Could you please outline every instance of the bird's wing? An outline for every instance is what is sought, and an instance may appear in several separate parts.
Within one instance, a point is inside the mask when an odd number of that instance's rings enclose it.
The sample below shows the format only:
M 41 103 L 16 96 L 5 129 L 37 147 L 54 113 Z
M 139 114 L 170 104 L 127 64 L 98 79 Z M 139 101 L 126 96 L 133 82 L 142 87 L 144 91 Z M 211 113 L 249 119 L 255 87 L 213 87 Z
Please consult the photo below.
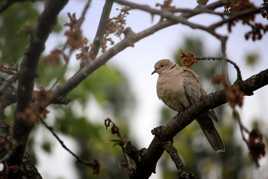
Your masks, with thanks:
M 212 110 L 207 111 L 201 114 L 197 117 L 197 120 L 201 128 L 208 140 L 211 145 L 215 151 L 220 152 L 224 151 L 224 145 L 221 138 L 216 129 L 214 125 L 212 120 L 217 120 L 217 118 L 214 111 Z M 184 88 L 185 94 L 190 104 L 194 104 L 200 100 L 202 96 L 206 95 L 205 91 L 202 87 L 197 76 L 193 71 L 189 69 L 185 70 L 184 69 L 183 75 L 182 73 L 184 80 Z
M 190 104 L 193 104 L 200 100 L 204 92 L 204 90 L 202 88 L 197 75 L 191 70 L 187 68 L 186 67 L 182 73 L 183 79 L 183 83 L 185 94 Z
M 184 88 L 186 97 L 190 104 L 194 104 L 199 101 L 200 101 L 201 97 L 206 95 L 207 94 L 205 90 L 203 89 L 199 80 L 199 77 L 192 70 L 188 68 L 184 68 L 183 74 L 184 80 Z M 209 110 L 208 114 L 210 118 L 214 120 L 214 121 L 218 121 L 218 119 L 214 110 Z

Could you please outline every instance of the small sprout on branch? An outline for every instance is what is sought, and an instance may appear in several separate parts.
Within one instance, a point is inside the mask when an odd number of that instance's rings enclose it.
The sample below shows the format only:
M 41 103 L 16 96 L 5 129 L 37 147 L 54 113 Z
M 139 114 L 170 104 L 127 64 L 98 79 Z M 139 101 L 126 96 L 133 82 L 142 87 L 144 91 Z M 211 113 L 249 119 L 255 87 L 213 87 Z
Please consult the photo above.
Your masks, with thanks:
M 245 126 L 242 122 L 239 113 L 236 111 L 238 110 L 233 109 L 233 116 L 234 118 L 238 123 L 241 135 L 243 140 L 247 145 L 250 154 L 252 159 L 255 163 L 258 168 L 259 166 L 259 160 L 263 157 L 264 157 L 266 153 L 265 150 L 265 145 L 263 141 L 263 136 L 259 130 L 258 129 L 254 129 L 250 131 Z M 248 134 L 248 138 L 246 138 L 245 133 Z
M 181 54 L 180 58 L 181 58 L 182 65 L 188 67 L 190 67 L 194 64 L 198 62 L 196 58 L 193 53 L 189 52 L 183 52 L 182 50 Z
M 172 0 L 164 0 L 163 4 L 157 3 L 156 2 L 156 7 L 160 7 L 162 9 L 160 10 L 167 11 L 171 11 L 175 9 L 175 6 L 172 5 Z
M 111 130 L 111 132 L 113 135 L 117 135 L 120 139 L 121 140 L 123 141 L 123 137 L 122 139 L 119 129 L 113 121 L 109 118 L 108 118 L 104 120 L 104 124 L 106 128 L 106 131 L 109 127 Z
M 98 160 L 93 160 L 93 162 L 91 162 L 91 167 L 93 171 L 94 176 L 95 175 L 98 175 L 100 172 L 100 162 L 99 164 Z
M 46 107 L 48 101 L 50 101 L 52 97 L 52 91 L 48 90 L 43 89 L 45 88 L 41 88 L 37 91 L 33 91 L 32 95 L 33 99 L 29 106 L 25 108 L 26 109 L 22 112 L 20 112 L 17 114 L 19 118 L 20 118 L 26 121 L 30 126 L 35 124 L 35 123 L 39 122 L 39 120 L 46 117 L 49 112 Z
M 244 96 L 245 94 L 240 90 L 239 86 L 229 86 L 225 77 L 225 75 L 216 75 L 212 80 L 213 83 L 216 84 L 221 84 L 224 88 L 226 91 L 227 96 L 227 100 L 230 106 L 234 109 L 237 104 L 241 108 L 243 104 Z
M 264 25 L 260 23 L 250 23 L 249 25 L 251 28 L 251 30 L 245 34 L 245 39 L 247 40 L 252 39 L 252 41 L 261 40 L 263 36 L 267 31 L 268 33 L 268 25 Z
M 123 155 L 123 159 L 121 162 L 121 166 L 127 170 L 130 176 L 131 175 L 132 175 L 136 167 L 136 165 L 140 160 L 140 151 L 133 145 L 132 145 L 130 141 L 128 141 L 121 136 L 119 129 L 113 121 L 109 118 L 108 118 L 104 120 L 104 124 L 106 128 L 106 131 L 109 127 L 111 130 L 111 132 L 112 134 L 117 136 L 119 138 L 117 139 L 112 139 L 113 144 L 114 142 L 115 147 L 116 145 L 120 147 L 122 151 Z
M 263 5 L 261 9 L 261 13 L 263 17 L 264 18 L 268 19 L 268 2 L 266 1 L 267 2 L 263 1 L 265 2 L 261 5 Z
M 29 106 L 22 112 L 17 113 L 17 118 L 21 119 L 22 120 L 26 123 L 28 124 L 26 125 L 32 126 L 38 122 L 39 120 L 39 114 L 33 110 L 33 106 L 31 105 Z
M 256 164 L 257 167 L 259 167 L 259 160 L 263 157 L 264 157 L 266 152 L 265 151 L 265 145 L 263 141 L 263 136 L 258 129 L 254 129 L 250 132 L 248 142 L 248 146 L 250 153 L 251 156 L 253 160 Z
M 48 100 L 49 102 L 53 96 L 53 94 L 51 90 L 45 90 L 47 89 L 40 87 L 42 88 L 38 88 L 40 89 L 38 90 L 33 91 L 32 97 L 33 95 L 33 100 L 35 103 L 39 103 L 40 106 L 46 106 Z
M 124 34 L 126 23 L 126 18 L 129 13 L 129 11 L 132 9 L 130 8 L 126 6 L 127 7 L 123 7 L 120 9 L 116 9 L 120 11 L 118 15 L 107 20 L 105 27 L 105 31 L 103 39 L 103 41 L 101 41 L 101 45 L 102 51 L 105 51 L 107 48 L 109 42 L 111 46 L 112 45 L 114 44 L 114 41 L 111 35 L 116 35 L 114 36 L 120 37 Z
M 57 48 L 53 50 L 52 50 L 49 55 L 48 55 L 43 58 L 43 62 L 46 64 L 53 65 L 59 65 L 61 63 L 61 59 L 63 59 L 65 63 L 68 63 L 68 58 L 61 49 L 57 49 Z
M 86 39 L 84 39 L 83 46 L 80 48 L 80 52 L 76 54 L 76 59 L 79 60 L 80 60 L 81 64 L 88 61 L 90 59 L 94 59 L 91 57 L 93 57 L 90 52 L 91 46 L 92 45 L 88 45 L 88 43 Z
M 244 94 L 240 89 L 238 86 L 233 86 L 235 87 L 230 87 L 226 89 L 227 91 L 227 101 L 228 101 L 230 106 L 234 109 L 237 104 L 240 108 L 241 107 L 243 106 Z
M 68 17 L 70 22 L 64 25 L 70 28 L 65 32 L 65 36 L 67 36 L 67 43 L 70 47 L 73 50 L 81 48 L 87 40 L 84 36 L 83 38 L 82 32 L 80 28 L 80 23 L 79 19 L 76 18 L 76 14 L 74 12 L 73 14 L 69 13 L 68 12 Z
M 252 39 L 253 41 L 262 39 L 263 35 L 268 31 L 268 25 L 265 25 L 261 23 L 256 23 L 255 13 L 250 13 L 252 14 L 245 15 L 239 18 L 235 18 L 229 21 L 228 24 L 228 31 L 230 32 L 232 31 L 232 27 L 235 26 L 236 23 L 240 21 L 245 25 L 249 26 L 252 29 L 248 32 L 244 34 L 244 36 L 246 40 Z M 257 10 L 257 9 L 253 3 L 252 3 L 248 0 L 240 0 L 236 1 L 230 1 L 225 7 L 225 13 L 229 14 L 230 18 L 234 17 L 240 13 L 242 11 Z M 263 7 L 260 9 L 262 14 L 264 18 L 267 16 L 267 6 L 266 8 L 264 4 Z
M 227 14 L 231 16 L 236 14 L 237 12 L 250 9 L 252 8 L 256 8 L 253 3 L 252 3 L 248 0 L 232 0 L 227 2 L 224 8 L 225 15 L 226 14 Z M 251 19 L 252 21 L 252 17 L 254 20 L 254 17 L 250 15 L 251 16 L 246 16 L 241 19 L 248 21 L 247 20 Z

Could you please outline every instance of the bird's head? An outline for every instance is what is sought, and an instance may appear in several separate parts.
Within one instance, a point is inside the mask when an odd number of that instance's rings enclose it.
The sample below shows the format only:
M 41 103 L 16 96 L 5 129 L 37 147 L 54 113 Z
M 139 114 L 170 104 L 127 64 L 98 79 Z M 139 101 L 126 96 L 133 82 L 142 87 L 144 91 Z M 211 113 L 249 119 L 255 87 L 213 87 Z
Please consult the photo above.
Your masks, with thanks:
M 177 65 L 171 61 L 167 59 L 161 59 L 163 60 L 159 60 L 154 66 L 154 72 L 153 70 L 152 74 L 156 73 L 160 74 L 171 69 Z

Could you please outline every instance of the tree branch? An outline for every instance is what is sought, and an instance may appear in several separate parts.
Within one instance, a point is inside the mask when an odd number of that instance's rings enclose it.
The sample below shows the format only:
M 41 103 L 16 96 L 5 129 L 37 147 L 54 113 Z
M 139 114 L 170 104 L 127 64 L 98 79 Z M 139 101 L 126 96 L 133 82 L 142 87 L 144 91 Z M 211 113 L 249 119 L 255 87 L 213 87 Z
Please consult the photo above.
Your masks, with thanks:
M 105 31 L 105 26 L 108 19 L 110 15 L 112 9 L 113 1 L 115 0 L 106 0 L 102 12 L 101 18 L 99 22 L 98 28 L 93 42 L 93 45 L 90 51 L 91 57 L 93 60 L 96 57 L 99 51 L 101 44 L 102 42 L 103 44 L 103 38 Z
M 54 96 L 54 98 L 56 98 L 60 96 L 64 96 L 70 91 L 76 87 L 80 82 L 87 78 L 87 76 L 94 72 L 97 69 L 123 50 L 130 46 L 133 46 L 133 44 L 146 37 L 160 30 L 178 23 L 174 21 L 165 20 L 167 21 L 161 21 L 154 25 L 138 33 L 131 33 L 132 35 L 126 37 L 97 58 L 93 61 L 92 62 L 87 64 L 81 69 L 76 74 L 66 81 L 66 83 L 62 85 L 57 87 L 53 92 Z M 206 8 L 211 9 L 213 9 L 218 7 L 223 4 L 219 2 L 215 2 L 206 6 Z M 177 17 L 181 17 L 186 19 L 198 14 L 199 13 L 184 13 Z M 197 6 L 195 9 L 200 7 Z
M 84 23 L 85 17 L 91 4 L 92 0 L 87 0 L 87 1 L 84 6 L 81 13 L 79 18 L 78 21 L 78 27 L 80 30 L 83 23 Z M 64 51 L 67 49 L 68 45 L 68 41 L 67 39 L 63 46 L 61 50 Z M 74 51 L 73 49 L 69 49 L 69 54 L 67 55 L 67 59 L 69 59 L 70 58 Z M 68 65 L 69 60 L 68 60 L 66 64 Z
M 223 60 L 231 64 L 232 64 L 235 69 L 237 73 L 237 80 L 242 80 L 242 76 L 241 71 L 237 64 L 233 61 L 224 57 L 198 57 L 195 59 L 200 60 L 214 60 L 212 61 L 219 60 Z
M 222 12 L 216 12 L 213 10 L 208 9 L 200 7 L 201 8 L 196 9 L 195 12 L 199 13 L 203 13 L 215 15 L 223 17 L 226 15 Z M 189 8 L 174 8 L 176 9 L 171 9 L 170 12 L 175 13 L 187 13 L 185 12 L 192 13 L 193 11 L 193 10 Z
M 210 25 L 209 28 L 215 29 L 220 27 L 225 24 L 236 19 L 238 19 L 247 15 L 253 14 L 257 14 L 261 12 L 261 8 L 251 8 L 253 9 L 248 9 L 237 13 L 233 15 L 229 18 L 225 19 Z
M 200 102 L 193 105 L 183 112 L 177 115 L 170 120 L 166 125 L 156 129 L 152 131 L 156 135 L 150 144 L 147 150 L 143 156 L 140 163 L 137 164 L 136 170 L 130 178 L 136 178 L 145 179 L 149 178 L 151 174 L 155 171 L 155 167 L 157 163 L 165 149 L 164 146 L 166 142 L 171 140 L 174 136 L 188 125 L 201 113 L 208 110 L 219 106 L 227 102 L 226 95 L 227 95 L 225 90 L 221 90 L 210 94 L 200 100 Z M 244 93 L 248 95 L 248 92 L 252 92 L 268 84 L 268 69 L 267 69 L 257 74 L 252 76 L 246 80 L 238 83 L 237 84 Z
M 188 21 L 187 20 L 187 19 L 182 16 L 177 16 L 172 13 L 172 12 L 160 10 L 160 9 L 153 8 L 147 5 L 144 5 L 140 4 L 125 0 L 116 0 L 114 1 L 122 5 L 128 6 L 134 9 L 138 9 L 149 13 L 153 15 L 155 14 L 160 15 L 160 16 L 176 22 L 176 23 L 180 23 L 185 25 L 193 29 L 199 29 L 207 32 L 212 35 L 218 39 L 222 38 L 221 37 L 220 35 L 215 32 L 212 28 Z M 199 14 L 207 12 L 208 11 L 204 11 L 204 9 L 209 10 L 211 9 L 206 8 L 202 8 L 198 7 L 190 11 L 185 11 L 188 13 L 193 14 L 197 13 Z
M 92 0 L 87 0 L 87 1 L 84 6 L 79 19 L 79 27 L 81 27 L 81 26 L 85 20 L 86 15 L 91 4 Z
M 178 179 L 195 179 L 196 177 L 191 173 L 186 172 L 184 168 L 183 162 L 178 153 L 176 149 L 173 145 L 172 142 L 167 142 L 167 144 L 163 147 L 165 147 L 165 151 L 167 152 L 174 163 L 177 169 L 178 175 Z
M 75 158 L 77 162 L 81 164 L 89 167 L 93 169 L 94 172 L 92 173 L 99 173 L 99 168 L 100 166 L 97 160 L 87 161 L 86 161 L 82 159 L 74 153 L 71 149 L 67 147 L 63 140 L 61 140 L 61 139 L 56 133 L 53 128 L 48 125 L 43 119 L 40 119 L 41 123 L 45 126 L 56 139 L 65 150 L 69 153 Z
M 40 56 L 44 49 L 46 41 L 56 21 L 58 14 L 68 1 L 69 0 L 60 0 L 56 1 L 52 0 L 48 0 L 44 10 L 40 16 L 35 30 L 32 35 L 30 39 L 30 44 L 25 53 L 24 57 L 20 66 L 20 70 L 18 74 L 19 78 L 18 88 L 17 93 L 17 103 L 15 121 L 13 129 L 13 136 L 18 145 L 15 152 L 11 157 L 10 162 L 20 163 L 22 159 L 24 152 L 26 142 L 31 129 L 33 126 L 33 124 L 29 124 L 28 119 L 24 119 L 20 114 L 24 112 L 29 106 L 31 102 L 32 98 L 32 93 L 34 85 L 34 79 L 36 76 L 37 67 Z

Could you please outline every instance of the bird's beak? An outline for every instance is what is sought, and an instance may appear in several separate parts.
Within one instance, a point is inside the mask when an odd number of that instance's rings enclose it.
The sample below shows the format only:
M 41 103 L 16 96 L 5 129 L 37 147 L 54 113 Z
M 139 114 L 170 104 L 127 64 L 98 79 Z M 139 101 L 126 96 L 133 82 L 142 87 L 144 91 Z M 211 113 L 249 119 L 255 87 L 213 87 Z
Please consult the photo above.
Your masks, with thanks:
M 155 70 L 150 74 L 152 75 L 156 73 L 156 70 Z

